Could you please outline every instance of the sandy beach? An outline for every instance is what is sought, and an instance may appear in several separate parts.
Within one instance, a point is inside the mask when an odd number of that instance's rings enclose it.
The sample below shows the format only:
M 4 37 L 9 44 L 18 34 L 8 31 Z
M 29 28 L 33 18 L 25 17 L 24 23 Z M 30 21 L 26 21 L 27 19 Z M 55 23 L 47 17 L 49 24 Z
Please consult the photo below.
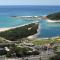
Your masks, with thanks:
M 44 18 L 48 21 L 46 22 L 51 22 L 55 23 L 56 22 L 60 22 L 60 20 L 52 20 L 48 18 L 45 16 L 42 17 Z
M 17 28 L 23 26 L 30 24 L 31 24 L 31 23 L 27 23 L 29 24 L 25 24 L 14 27 L 2 28 L 0 28 L 0 32 L 5 31 L 11 29 Z M 35 21 L 31 22 L 37 24 L 38 24 L 38 21 Z
M 5 31 L 10 29 L 12 28 L 0 28 L 0 32 Z
M 60 22 L 60 20 L 53 20 L 47 19 L 48 22 L 55 22 L 53 23 L 57 22 Z

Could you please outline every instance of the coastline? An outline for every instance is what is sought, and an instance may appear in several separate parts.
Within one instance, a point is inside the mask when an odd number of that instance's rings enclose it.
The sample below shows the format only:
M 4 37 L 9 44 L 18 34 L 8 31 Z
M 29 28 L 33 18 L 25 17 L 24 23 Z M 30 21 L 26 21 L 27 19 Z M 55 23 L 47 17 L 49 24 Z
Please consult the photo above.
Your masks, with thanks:
M 36 39 L 38 34 L 39 34 L 40 26 L 38 26 L 37 33 L 33 35 L 26 37 L 29 39 Z
M 52 23 L 59 22 L 60 22 L 60 20 L 51 20 L 47 18 L 48 23 L 49 22 L 54 22 Z
M 12 16 L 10 17 L 19 18 L 40 18 L 42 16 Z
M 38 24 L 38 21 L 34 21 L 31 23 L 25 24 L 14 27 L 2 28 L 0 28 L 0 32 L 2 32 L 8 30 L 17 28 L 23 26 L 34 23 L 37 24 Z
M 55 23 L 56 22 L 60 22 L 60 20 L 52 20 L 47 17 L 48 16 L 43 16 L 43 18 L 44 18 L 48 21 L 46 22 L 51 22 Z
M 37 36 L 36 35 L 38 34 L 35 34 L 27 37 L 28 39 L 39 39 L 37 40 L 42 39 L 53 39 L 60 38 L 60 36 L 55 36 L 48 38 L 50 37 L 46 37 L 40 38 L 42 37 L 37 38 Z
M 10 29 L 12 28 L 0 28 L 0 32 L 2 32 Z

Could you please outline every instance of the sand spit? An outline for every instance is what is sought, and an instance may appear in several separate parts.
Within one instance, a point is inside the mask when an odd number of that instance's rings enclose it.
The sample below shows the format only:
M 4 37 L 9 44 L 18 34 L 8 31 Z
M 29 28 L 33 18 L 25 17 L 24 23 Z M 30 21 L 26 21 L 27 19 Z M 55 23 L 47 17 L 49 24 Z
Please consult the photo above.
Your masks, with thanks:
M 52 23 L 60 22 L 60 20 L 52 20 L 50 19 L 46 16 L 42 17 L 44 18 L 48 21 L 46 22 L 54 22 Z
M 60 20 L 53 20 L 47 19 L 48 22 L 54 22 L 52 23 L 59 22 L 60 22 Z

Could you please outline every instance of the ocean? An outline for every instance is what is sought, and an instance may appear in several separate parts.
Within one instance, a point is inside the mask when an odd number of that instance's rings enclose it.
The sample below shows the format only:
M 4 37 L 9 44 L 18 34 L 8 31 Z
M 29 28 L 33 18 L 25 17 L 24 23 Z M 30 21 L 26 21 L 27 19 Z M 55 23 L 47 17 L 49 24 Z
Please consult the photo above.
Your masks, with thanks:
M 14 5 L 8 6 L 10 5 L 6 6 L 0 6 L 0 15 L 3 16 L 36 16 L 45 15 L 55 12 L 59 12 L 60 10 L 60 6 L 44 6 L 34 5 L 36 6 L 32 5 L 27 5 L 23 6 L 25 5 L 19 5 L 21 6 L 17 5 L 13 6 Z
M 35 20 L 28 18 L 30 19 L 24 18 L 17 17 L 7 16 L 0 16 L 0 28 L 9 28 L 14 27 L 21 26 L 29 24 L 36 22 L 37 21 L 33 21 Z
M 39 5 L 35 5 L 34 7 L 33 5 L 21 5 L 19 6 L 19 5 L 15 5 L 15 6 L 13 6 L 11 5 L 11 6 L 0 6 L 0 17 L 10 17 L 10 16 L 45 16 L 45 15 L 51 14 L 51 13 L 60 12 L 60 6 L 39 6 Z M 41 20 L 39 20 L 39 27 L 40 27 L 39 31 L 37 32 L 38 34 L 37 34 L 37 38 L 40 38 L 41 37 L 41 38 L 47 38 L 48 37 L 50 38 L 50 37 L 54 37 L 54 36 L 60 36 L 60 23 L 50 23 L 45 20 L 45 19 L 42 18 Z M 5 27 L 3 26 L 4 24 L 6 24 L 7 27 L 9 23 L 8 22 L 8 19 L 3 19 L 1 20 L 1 18 L 0 18 L 0 26 L 2 28 L 2 27 Z M 12 21 L 9 20 L 10 21 L 10 24 L 14 24 L 14 22 L 16 23 L 17 22 L 17 25 L 23 24 L 23 21 L 20 19 L 21 21 L 17 21 L 15 20 L 15 21 L 13 21 L 13 23 L 12 23 Z M 1 25 L 1 22 L 3 23 L 3 25 Z M 30 21 L 27 22 L 28 24 Z M 5 23 L 5 20 L 6 20 L 6 23 Z M 16 26 L 15 24 L 14 26 Z M 22 23 L 21 22 L 22 21 Z M 12 20 L 13 20 L 13 19 Z M 24 20 L 25 21 L 25 20 Z M 26 22 L 25 23 L 26 23 Z

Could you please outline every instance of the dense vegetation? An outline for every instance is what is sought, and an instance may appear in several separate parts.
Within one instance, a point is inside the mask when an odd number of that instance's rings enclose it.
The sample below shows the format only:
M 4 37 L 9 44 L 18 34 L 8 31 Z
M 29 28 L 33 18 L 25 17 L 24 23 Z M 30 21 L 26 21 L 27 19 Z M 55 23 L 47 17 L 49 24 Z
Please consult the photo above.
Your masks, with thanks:
M 50 60 L 60 60 L 60 52 L 57 52 L 55 56 L 51 57 Z
M 60 12 L 56 13 L 50 14 L 46 17 L 52 20 L 60 20 Z
M 6 50 L 4 46 L 3 50 L 2 48 L 0 46 L 0 50 L 1 48 L 2 50 L 1 49 L 0 51 L 0 55 L 4 55 L 8 57 L 23 57 L 33 55 L 39 55 L 39 52 L 37 50 L 33 51 L 33 49 L 29 47 L 18 45 L 20 44 L 14 45 L 16 44 L 12 45 L 11 45 L 7 47 L 7 48 Z
M 55 38 L 42 39 L 39 38 L 37 39 L 32 40 L 34 39 L 29 39 L 25 38 L 24 41 L 22 38 L 23 41 L 22 42 L 18 41 L 14 41 L 11 43 L 12 42 L 6 43 L 3 42 L 6 41 L 6 39 L 4 40 L 2 37 L 3 43 L 2 46 L 0 42 L 0 49 L 3 48 L 3 50 L 0 50 L 0 55 L 4 55 L 8 57 L 23 57 L 33 55 L 39 55 L 39 51 L 38 50 L 37 51 L 38 47 L 33 48 L 37 50 L 34 50 L 30 47 L 32 46 L 28 46 L 23 43 L 23 42 L 28 43 L 30 42 L 34 44 L 36 46 L 41 46 L 39 45 L 44 46 L 46 44 L 50 44 L 52 47 L 56 42 L 57 43 L 59 44 L 60 42 L 60 37 L 57 37 Z M 58 54 L 59 50 L 60 52 L 60 46 L 56 46 L 54 47 L 53 48 L 55 54 L 57 54 L 49 59 L 52 60 L 56 58 L 57 60 L 60 59 L 60 54 Z M 6 46 L 9 50 L 10 51 L 6 51 L 5 48 Z M 28 42 L 27 41 L 28 39 Z M 40 48 L 39 47 L 39 49 L 40 49 Z M 53 44 L 53 45 L 52 45 L 52 44 Z M 58 52 L 57 52 L 57 51 L 58 51 Z
M 12 47 L 8 48 L 11 50 L 7 52 L 6 56 L 9 57 L 15 56 L 16 57 L 21 57 L 33 55 L 38 55 L 40 53 L 37 51 L 33 51 L 31 48 L 27 47 L 19 46 L 21 47 L 14 46 L 16 47 Z
M 28 25 L 27 25 L 20 27 L 19 27 L 12 29 L 2 32 L 0 32 L 0 36 L 5 38 L 6 39 L 14 41 L 18 39 L 26 37 L 30 35 L 32 35 L 36 33 L 37 33 L 38 25 L 38 24 L 33 23 Z
M 1 37 L 0 38 L 0 43 L 8 43 L 10 41 Z
M 57 55 L 50 57 L 50 60 L 60 60 L 60 46 L 55 46 L 54 51 L 54 53 Z

